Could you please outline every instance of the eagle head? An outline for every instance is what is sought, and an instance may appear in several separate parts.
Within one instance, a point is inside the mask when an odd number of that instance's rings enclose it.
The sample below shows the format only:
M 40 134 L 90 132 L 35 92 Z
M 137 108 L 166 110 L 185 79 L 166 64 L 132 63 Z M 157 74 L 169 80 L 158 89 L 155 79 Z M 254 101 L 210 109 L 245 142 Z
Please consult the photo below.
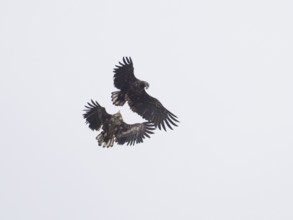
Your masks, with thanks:
M 122 120 L 122 116 L 119 110 L 118 112 L 114 114 L 114 117 L 120 120 Z
M 149 87 L 149 83 L 145 81 L 143 81 L 144 86 L 147 90 Z

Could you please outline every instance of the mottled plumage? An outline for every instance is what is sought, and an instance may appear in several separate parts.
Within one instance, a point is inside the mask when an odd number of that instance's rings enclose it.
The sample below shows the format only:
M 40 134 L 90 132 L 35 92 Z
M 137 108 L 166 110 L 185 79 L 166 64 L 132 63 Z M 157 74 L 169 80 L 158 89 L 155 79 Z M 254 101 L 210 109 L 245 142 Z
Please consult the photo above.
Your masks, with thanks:
M 151 137 L 148 135 L 153 134 L 154 126 L 151 122 L 147 122 L 132 124 L 128 124 L 124 122 L 120 113 L 120 112 L 112 115 L 107 113 L 104 107 L 100 106 L 98 102 L 91 100 L 85 108 L 85 112 L 83 116 L 86 120 L 86 122 L 91 130 L 95 130 L 99 131 L 102 127 L 102 131 L 96 138 L 98 141 L 99 146 L 108 147 L 112 147 L 115 142 L 122 145 L 122 144 L 133 145 L 137 143 L 141 143 L 145 137 Z
M 132 59 L 127 57 L 123 57 L 123 63 L 119 62 L 120 65 L 116 65 L 116 67 L 114 70 L 114 86 L 121 91 L 112 92 L 112 101 L 114 105 L 119 106 L 123 106 L 127 102 L 132 110 L 141 116 L 145 119 L 153 123 L 157 127 L 161 130 L 161 126 L 166 131 L 166 124 L 172 130 L 172 125 L 177 127 L 177 117 L 163 106 L 160 101 L 146 93 L 145 88 L 148 89 L 149 85 L 146 81 L 142 81 L 136 78 L 134 74 L 134 69 Z

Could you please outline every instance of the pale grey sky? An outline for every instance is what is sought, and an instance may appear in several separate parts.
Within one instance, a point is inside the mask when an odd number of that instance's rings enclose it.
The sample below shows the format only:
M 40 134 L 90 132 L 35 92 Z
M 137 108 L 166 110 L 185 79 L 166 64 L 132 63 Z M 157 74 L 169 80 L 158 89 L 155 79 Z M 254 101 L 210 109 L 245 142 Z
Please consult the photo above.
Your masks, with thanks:
M 293 56 L 292 1 L 185 1 L 168 1 L 164 0 L 148 1 L 72 1 L 66 0 L 50 1 L 16 0 L 0 2 L 0 73 L 1 129 L 0 148 L 0 219 L 57 220 L 101 219 L 106 220 L 160 220 L 195 219 L 202 220 L 293 219 L 293 159 L 293 104 L 292 100 L 293 88 Z M 132 56 L 137 77 L 150 83 L 149 94 L 159 99 L 168 109 L 179 117 L 180 126 L 172 131 L 158 131 L 143 143 L 132 147 L 115 145 L 112 149 L 99 148 L 94 136 L 98 134 L 88 129 L 82 117 L 84 106 L 91 98 L 98 101 L 112 114 L 120 110 L 128 123 L 144 121 L 126 106 L 117 108 L 111 104 L 111 92 L 116 90 L 113 85 L 113 68 L 124 56 Z

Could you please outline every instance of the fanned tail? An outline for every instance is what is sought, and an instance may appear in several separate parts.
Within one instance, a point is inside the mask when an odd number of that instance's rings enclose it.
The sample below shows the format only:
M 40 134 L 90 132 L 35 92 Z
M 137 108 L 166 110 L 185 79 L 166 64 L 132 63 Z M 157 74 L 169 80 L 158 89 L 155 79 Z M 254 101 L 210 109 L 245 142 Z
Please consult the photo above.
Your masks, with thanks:
M 115 91 L 114 93 L 113 91 L 111 96 L 113 104 L 117 106 L 123 106 L 125 104 L 126 100 L 126 94 L 124 92 L 120 91 Z
M 96 138 L 98 142 L 99 146 L 106 147 L 106 148 L 113 147 L 114 141 L 114 137 L 109 137 L 106 132 L 102 131 Z

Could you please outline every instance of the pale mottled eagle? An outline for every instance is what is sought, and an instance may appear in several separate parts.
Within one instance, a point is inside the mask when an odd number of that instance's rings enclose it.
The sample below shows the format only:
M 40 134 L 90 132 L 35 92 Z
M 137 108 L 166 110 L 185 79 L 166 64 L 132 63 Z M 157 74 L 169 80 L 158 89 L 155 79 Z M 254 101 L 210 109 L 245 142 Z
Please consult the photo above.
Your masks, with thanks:
M 116 88 L 121 89 L 118 91 L 112 92 L 112 101 L 114 105 L 119 106 L 123 106 L 127 102 L 132 110 L 141 116 L 148 121 L 152 122 L 157 127 L 161 130 L 161 126 L 165 131 L 166 129 L 165 123 L 171 130 L 172 126 L 177 126 L 176 122 L 178 122 L 177 117 L 163 106 L 160 101 L 155 98 L 151 96 L 145 91 L 149 86 L 148 82 L 137 79 L 134 74 L 134 69 L 132 59 L 127 57 L 123 57 L 123 63 L 119 62 L 120 65 L 116 65 L 116 67 L 114 70 L 114 84 Z
M 91 100 L 85 108 L 83 116 L 86 120 L 86 124 L 88 124 L 90 129 L 99 131 L 102 127 L 102 131 L 96 138 L 98 142 L 99 146 L 106 147 L 112 147 L 115 141 L 116 142 L 121 145 L 127 143 L 127 145 L 133 145 L 137 143 L 142 143 L 145 137 L 151 137 L 148 135 L 152 134 L 155 128 L 153 124 L 149 122 L 138 123 L 134 124 L 128 124 L 123 121 L 122 116 L 119 112 L 112 115 L 107 113 L 104 107 L 100 106 L 98 102 Z

